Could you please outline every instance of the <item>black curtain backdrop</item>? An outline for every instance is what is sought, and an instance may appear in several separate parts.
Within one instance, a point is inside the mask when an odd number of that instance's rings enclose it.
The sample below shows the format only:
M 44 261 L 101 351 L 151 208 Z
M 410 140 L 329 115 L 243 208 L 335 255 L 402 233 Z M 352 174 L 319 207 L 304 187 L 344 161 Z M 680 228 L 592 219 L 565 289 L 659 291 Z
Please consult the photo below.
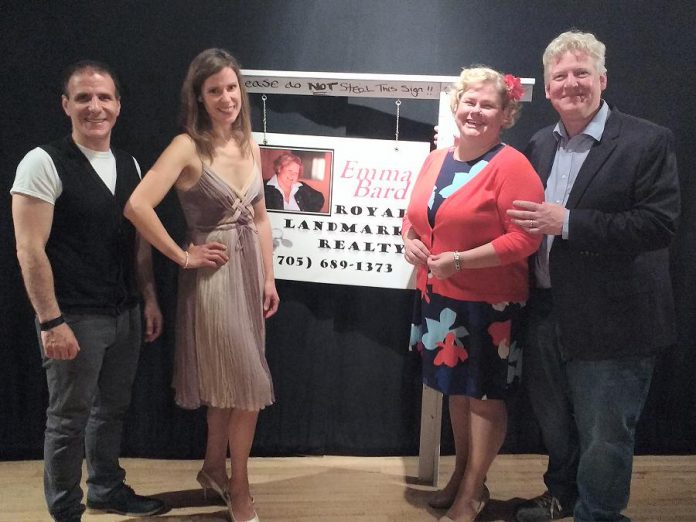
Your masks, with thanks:
M 594 32 L 607 46 L 608 87 L 605 98 L 622 110 L 671 128 L 676 135 L 684 208 L 682 223 L 673 246 L 672 266 L 678 313 L 679 341 L 661 356 L 637 437 L 638 453 L 694 453 L 696 420 L 693 383 L 696 323 L 696 218 L 693 144 L 696 103 L 691 91 L 696 82 L 693 2 L 606 1 L 485 1 L 359 0 L 187 1 L 183 0 L 38 2 L 4 1 L 0 21 L 2 67 L 0 163 L 0 460 L 41 458 L 46 401 L 46 386 L 33 326 L 33 313 L 25 294 L 15 255 L 9 192 L 17 163 L 28 150 L 70 131 L 60 105 L 59 75 L 66 65 L 82 57 L 103 60 L 119 71 L 123 85 L 122 110 L 113 143 L 135 155 L 145 172 L 176 133 L 180 85 L 189 62 L 200 50 L 215 46 L 228 48 L 249 69 L 411 74 L 456 75 L 462 66 L 480 62 L 517 75 L 536 78 L 533 103 L 525 105 L 521 120 L 504 138 L 520 149 L 535 130 L 556 120 L 554 112 L 544 97 L 541 55 L 546 45 L 556 34 L 573 27 Z M 261 412 L 253 455 L 343 454 L 362 455 L 417 455 L 421 389 L 419 359 L 406 351 L 413 294 L 407 291 L 277 281 L 282 301 L 279 313 L 268 322 L 267 353 L 277 392 L 277 404 Z M 124 438 L 124 455 L 165 458 L 201 458 L 205 440 L 205 411 L 185 411 L 173 406 L 171 383 L 177 267 L 157 254 L 154 267 L 166 325 L 163 337 L 143 351 Z M 394 100 L 268 96 L 270 132 L 360 137 L 393 138 Z M 543 452 L 537 428 L 524 396 L 512 402 L 509 433 L 504 452 Z M 437 102 L 402 100 L 400 138 L 430 141 L 437 112 Z M 157 211 L 176 238 L 183 234 L 183 220 L 175 198 L 170 194 Z M 261 130 L 260 96 L 252 95 L 254 130 Z M 447 426 L 443 431 L 443 452 L 452 452 L 451 433 Z

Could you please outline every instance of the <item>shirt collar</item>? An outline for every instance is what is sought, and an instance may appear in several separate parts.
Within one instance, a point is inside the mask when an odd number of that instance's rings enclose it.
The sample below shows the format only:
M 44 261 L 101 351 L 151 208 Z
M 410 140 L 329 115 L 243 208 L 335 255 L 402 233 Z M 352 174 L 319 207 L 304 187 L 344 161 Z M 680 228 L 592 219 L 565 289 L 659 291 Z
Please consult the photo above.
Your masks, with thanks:
M 268 179 L 267 184 L 267 185 L 272 186 L 276 188 L 278 188 L 278 184 L 277 175 L 274 174 L 271 178 Z
M 278 182 L 277 174 L 275 174 L 267 181 L 267 185 L 275 187 L 278 190 L 282 192 L 282 190 L 279 185 Z M 295 182 L 294 184 L 293 182 L 292 188 L 291 195 L 295 196 L 294 195 L 301 186 L 303 184 L 299 182 Z
M 104 151 L 97 151 L 83 146 L 75 142 L 75 144 L 80 150 L 83 154 L 89 158 L 108 158 L 113 157 L 113 153 L 111 149 Z
M 608 104 L 603 99 L 600 108 L 593 118 L 583 130 L 581 134 L 591 137 L 598 142 L 601 140 L 610 111 Z M 568 134 L 561 120 L 559 121 L 554 128 L 553 133 L 557 140 L 568 140 Z

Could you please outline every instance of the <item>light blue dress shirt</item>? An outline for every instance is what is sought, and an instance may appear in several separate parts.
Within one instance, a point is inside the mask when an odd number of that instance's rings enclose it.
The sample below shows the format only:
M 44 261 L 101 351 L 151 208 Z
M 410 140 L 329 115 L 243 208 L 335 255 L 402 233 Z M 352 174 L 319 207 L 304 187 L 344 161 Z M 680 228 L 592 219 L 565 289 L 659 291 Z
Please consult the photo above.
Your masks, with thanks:
M 558 142 L 555 157 L 545 190 L 545 201 L 561 205 L 566 204 L 578 174 L 593 145 L 601 139 L 610 110 L 607 103 L 602 101 L 599 111 L 581 133 L 570 138 L 562 122 L 558 122 L 553 131 L 554 136 Z M 535 275 L 537 287 L 544 288 L 551 288 L 549 268 L 549 253 L 555 236 L 546 235 L 542 241 L 539 251 L 535 259 Z M 566 209 L 562 231 L 562 238 L 568 239 L 569 229 L 570 211 Z

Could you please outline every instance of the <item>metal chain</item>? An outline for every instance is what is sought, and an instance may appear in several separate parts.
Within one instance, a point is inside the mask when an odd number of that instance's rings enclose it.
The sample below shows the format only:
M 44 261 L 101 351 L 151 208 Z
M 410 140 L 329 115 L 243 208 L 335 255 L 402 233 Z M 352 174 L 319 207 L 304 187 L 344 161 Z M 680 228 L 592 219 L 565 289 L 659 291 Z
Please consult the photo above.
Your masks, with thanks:
M 398 143 L 399 141 L 399 129 L 400 109 L 401 101 L 402 100 L 398 99 L 395 101 L 396 109 L 396 116 L 395 139 L 395 150 L 398 151 L 399 149 Z
M 263 145 L 267 145 L 267 115 L 266 102 L 267 98 L 266 94 L 262 94 L 261 99 L 262 99 L 263 109 Z

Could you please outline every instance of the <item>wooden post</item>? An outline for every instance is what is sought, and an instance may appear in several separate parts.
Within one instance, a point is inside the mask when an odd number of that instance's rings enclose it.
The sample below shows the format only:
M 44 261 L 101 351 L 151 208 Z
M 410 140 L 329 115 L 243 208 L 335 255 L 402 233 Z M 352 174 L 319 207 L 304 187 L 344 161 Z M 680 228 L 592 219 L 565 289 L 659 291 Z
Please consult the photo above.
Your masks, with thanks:
M 419 481 L 427 485 L 437 486 L 439 466 L 442 410 L 442 393 L 423 385 L 420 436 L 418 475 Z

